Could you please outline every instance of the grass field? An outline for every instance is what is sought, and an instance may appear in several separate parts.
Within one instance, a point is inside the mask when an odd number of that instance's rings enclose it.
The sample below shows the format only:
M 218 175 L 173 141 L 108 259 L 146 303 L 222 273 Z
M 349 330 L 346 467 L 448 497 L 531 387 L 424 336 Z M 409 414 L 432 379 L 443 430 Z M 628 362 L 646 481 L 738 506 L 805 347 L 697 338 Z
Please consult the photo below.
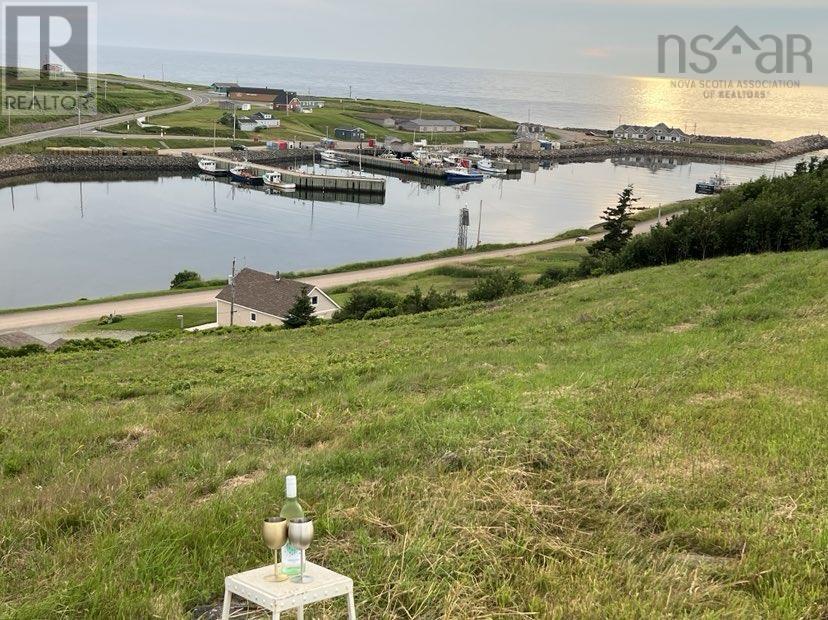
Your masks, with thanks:
M 111 331 L 124 330 L 154 332 L 159 332 L 181 329 L 176 315 L 184 315 L 184 328 L 215 322 L 216 318 L 216 310 L 214 306 L 208 307 L 187 307 L 142 313 L 126 316 L 122 321 L 105 325 L 98 325 L 98 320 L 93 320 L 82 323 L 74 327 L 73 331 L 80 333 L 92 331 Z
M 97 110 L 100 117 L 136 111 L 148 110 L 173 106 L 188 100 L 175 92 L 156 90 L 130 84 L 108 83 L 105 97 L 103 82 L 98 83 L 97 102 Z M 10 129 L 8 116 L 0 116 L 0 137 L 4 137 L 37 131 L 45 128 L 75 123 L 77 117 L 73 115 L 42 114 L 38 115 L 12 116 Z M 91 117 L 85 117 L 85 121 L 95 120 Z
M 578 282 L 486 305 L 470 305 L 434 313 L 292 331 L 243 330 L 219 334 L 185 335 L 103 351 L 36 356 L 0 362 L 0 617 L 185 617 L 195 606 L 220 600 L 224 575 L 269 561 L 258 531 L 262 518 L 278 511 L 285 473 L 298 473 L 300 496 L 315 516 L 317 535 L 307 557 L 354 577 L 359 617 L 593 617 L 821 618 L 828 612 L 827 554 L 828 442 L 828 342 L 825 337 L 828 251 L 689 262 Z M 345 605 L 340 601 L 308 608 L 311 617 L 342 617 Z
M 0 147 L 0 155 L 17 154 L 36 154 L 45 152 L 48 147 L 143 147 L 155 149 L 197 147 L 207 147 L 213 144 L 209 141 L 196 139 L 176 138 L 156 138 L 132 136 L 121 138 L 102 138 L 68 137 L 53 138 L 4 147 Z M 219 138 L 218 143 L 224 146 L 228 146 L 233 143 L 251 143 L 247 139 L 233 140 Z
M 236 113 L 240 115 L 248 115 L 260 111 L 271 113 L 282 121 L 280 127 L 247 134 L 237 131 L 237 136 L 257 136 L 264 140 L 276 138 L 315 141 L 327 135 L 334 139 L 334 130 L 338 127 L 348 127 L 359 126 L 365 129 L 369 137 L 381 139 L 387 135 L 393 135 L 408 141 L 412 140 L 414 134 L 385 128 L 371 117 L 378 114 L 386 114 L 390 116 L 417 116 L 422 108 L 422 113 L 431 117 L 448 118 L 464 124 L 478 125 L 484 130 L 462 132 L 454 134 L 418 135 L 436 143 L 459 143 L 468 139 L 484 142 L 511 142 L 514 138 L 515 123 L 483 113 L 456 108 L 436 106 L 420 106 L 404 102 L 384 101 L 359 101 L 327 99 L 325 107 L 308 114 L 282 112 L 254 106 L 250 111 Z M 213 136 L 214 124 L 227 112 L 215 106 L 193 108 L 183 111 L 155 117 L 152 123 L 171 127 L 167 132 L 171 134 L 182 133 L 206 136 Z M 216 135 L 225 137 L 232 136 L 232 127 L 221 124 L 215 124 Z M 130 133 L 158 132 L 152 128 L 144 130 L 131 126 Z M 112 131 L 127 132 L 126 124 L 115 127 Z

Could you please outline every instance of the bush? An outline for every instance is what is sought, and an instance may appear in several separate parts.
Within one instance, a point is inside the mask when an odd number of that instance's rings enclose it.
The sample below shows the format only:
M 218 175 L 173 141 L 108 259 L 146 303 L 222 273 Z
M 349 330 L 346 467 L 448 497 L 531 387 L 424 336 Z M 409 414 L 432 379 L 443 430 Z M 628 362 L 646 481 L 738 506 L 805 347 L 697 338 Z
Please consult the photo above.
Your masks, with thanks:
M 399 314 L 398 310 L 396 308 L 378 307 L 369 310 L 363 315 L 363 320 L 374 320 L 387 317 L 396 316 Z
M 471 301 L 489 301 L 520 293 L 526 290 L 527 286 L 516 271 L 503 269 L 498 269 L 482 277 L 468 293 L 467 297 Z
M 196 272 L 189 270 L 184 270 L 177 273 L 172 280 L 170 286 L 171 289 L 176 288 L 180 288 L 184 283 L 201 282 L 201 276 Z
M 124 316 L 115 314 L 111 314 L 109 315 L 105 315 L 100 318 L 97 323 L 99 325 L 107 325 L 116 323 L 120 322 L 124 320 Z
M 55 352 L 61 353 L 92 350 L 99 350 L 115 348 L 124 345 L 122 341 L 110 338 L 96 338 L 92 339 L 86 339 L 70 340 L 58 347 Z
M 451 306 L 458 305 L 461 301 L 453 290 L 442 294 L 432 287 L 431 287 L 426 295 L 423 295 L 419 287 L 415 287 L 413 291 L 401 299 L 398 305 L 399 312 L 406 314 L 413 314 L 430 311 Z
M 29 355 L 43 353 L 47 350 L 42 346 L 38 344 L 28 344 L 20 347 L 12 349 L 13 348 L 0 347 L 0 359 L 7 358 L 24 357 Z
M 340 321 L 352 319 L 362 320 L 367 312 L 375 308 L 395 308 L 399 303 L 400 299 L 398 295 L 375 288 L 366 287 L 354 290 L 341 310 L 336 313 L 333 318 L 336 321 Z
M 572 281 L 578 277 L 577 270 L 571 267 L 562 267 L 553 265 L 548 268 L 537 278 L 536 285 L 543 287 L 551 287 L 564 282 Z

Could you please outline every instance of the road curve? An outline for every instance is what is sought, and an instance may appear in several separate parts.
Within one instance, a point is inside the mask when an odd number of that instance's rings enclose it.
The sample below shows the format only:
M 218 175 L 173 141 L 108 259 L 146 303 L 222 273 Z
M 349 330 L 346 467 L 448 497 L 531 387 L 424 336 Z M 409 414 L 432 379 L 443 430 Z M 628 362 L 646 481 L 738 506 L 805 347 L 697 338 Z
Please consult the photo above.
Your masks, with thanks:
M 170 295 L 155 296 L 51 309 L 24 311 L 0 315 L 0 333 L 57 324 L 72 324 L 94 319 L 110 313 L 125 315 L 190 306 L 207 306 L 212 304 L 219 289 L 207 289 Z M 362 282 L 368 282 L 406 275 L 435 268 L 443 265 L 471 263 L 487 259 L 514 256 L 545 251 L 576 244 L 574 238 L 518 247 L 466 254 L 345 272 L 303 277 L 302 281 L 325 288 L 330 288 Z M 648 220 L 635 226 L 636 234 L 648 231 L 657 220 Z M 600 233 L 589 236 L 592 240 L 602 237 Z
M 61 136 L 76 136 L 80 133 L 85 136 L 89 137 L 92 130 L 102 127 L 111 126 L 142 117 L 150 117 L 185 110 L 195 106 L 208 105 L 211 100 L 208 94 L 199 92 L 161 87 L 157 85 L 138 81 L 122 80 L 113 80 L 108 81 L 135 85 L 153 89 L 174 92 L 187 98 L 191 101 L 171 107 L 139 112 L 133 112 L 80 123 L 16 136 L 0 139 L 0 147 L 15 145 Z

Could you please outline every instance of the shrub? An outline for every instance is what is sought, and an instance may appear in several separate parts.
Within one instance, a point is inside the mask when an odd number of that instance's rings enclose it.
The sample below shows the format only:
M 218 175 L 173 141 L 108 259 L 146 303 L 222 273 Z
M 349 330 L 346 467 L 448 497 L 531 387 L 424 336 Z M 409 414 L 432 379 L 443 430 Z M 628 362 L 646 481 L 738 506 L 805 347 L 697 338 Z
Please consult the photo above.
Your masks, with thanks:
M 46 351 L 44 347 L 38 344 L 27 344 L 17 348 L 13 348 L 0 347 L 0 359 L 7 358 L 23 357 L 34 354 L 42 353 Z
M 561 283 L 570 281 L 576 279 L 578 275 L 575 268 L 569 267 L 563 267 L 554 265 L 547 268 L 537 279 L 536 285 L 544 287 L 551 287 Z
M 110 338 L 95 338 L 93 339 L 84 339 L 70 340 L 58 347 L 55 351 L 61 353 L 81 351 L 92 350 L 99 350 L 115 348 L 124 345 L 122 341 Z
M 99 325 L 107 325 L 116 323 L 120 322 L 124 320 L 124 316 L 115 314 L 111 314 L 109 315 L 105 315 L 100 318 L 97 323 Z
M 505 296 L 517 294 L 526 290 L 527 286 L 516 271 L 503 269 L 498 269 L 482 277 L 468 293 L 467 297 L 471 301 L 491 301 Z
M 398 308 L 401 313 L 408 314 L 414 314 L 457 305 L 462 302 L 453 290 L 442 294 L 432 287 L 431 287 L 426 295 L 423 295 L 421 290 L 417 285 L 412 292 L 402 298 L 399 303 Z
M 396 308 L 378 307 L 369 310 L 363 315 L 363 320 L 374 320 L 387 317 L 395 316 L 399 314 L 398 310 Z
M 374 288 L 367 287 L 354 290 L 341 310 L 336 313 L 333 317 L 335 321 L 339 321 L 351 319 L 363 319 L 366 313 L 370 310 L 376 308 L 395 308 L 400 302 L 399 296 L 393 293 Z
M 184 270 L 177 273 L 174 277 L 171 282 L 170 288 L 180 288 L 183 284 L 193 282 L 200 282 L 201 278 L 198 273 L 190 270 Z

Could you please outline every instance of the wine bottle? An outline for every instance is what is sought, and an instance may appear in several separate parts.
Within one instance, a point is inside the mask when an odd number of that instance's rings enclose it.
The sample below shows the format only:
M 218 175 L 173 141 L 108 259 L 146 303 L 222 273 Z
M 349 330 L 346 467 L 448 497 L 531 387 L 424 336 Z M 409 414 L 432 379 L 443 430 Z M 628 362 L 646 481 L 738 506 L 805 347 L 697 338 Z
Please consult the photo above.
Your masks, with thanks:
M 295 475 L 287 475 L 285 482 L 286 499 L 279 515 L 287 520 L 304 517 L 304 512 L 298 500 L 297 493 L 297 481 Z M 299 575 L 301 566 L 301 551 L 295 547 L 288 541 L 282 548 L 281 552 L 282 566 L 282 572 L 288 575 Z

